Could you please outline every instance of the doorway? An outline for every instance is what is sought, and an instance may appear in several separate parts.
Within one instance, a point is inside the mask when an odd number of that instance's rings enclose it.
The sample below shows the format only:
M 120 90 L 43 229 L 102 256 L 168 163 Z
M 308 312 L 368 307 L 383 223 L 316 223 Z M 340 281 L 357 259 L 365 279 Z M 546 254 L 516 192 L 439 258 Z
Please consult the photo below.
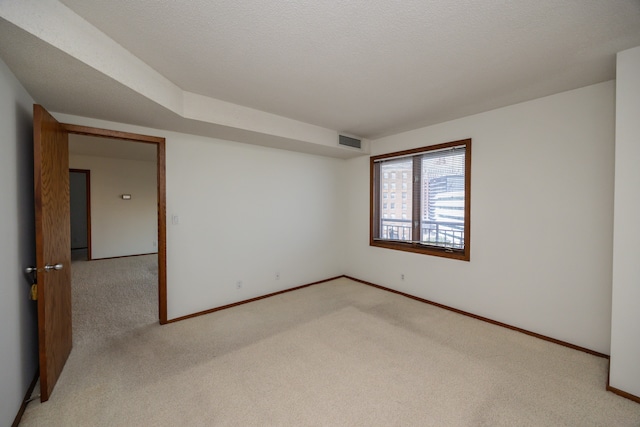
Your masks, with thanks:
M 115 140 L 137 141 L 156 146 L 157 235 L 157 268 L 158 316 L 160 324 L 167 324 L 166 259 L 166 195 L 165 172 L 165 138 L 61 123 L 40 105 L 34 104 L 33 117 L 35 226 L 36 230 L 36 265 L 33 269 L 39 273 L 37 283 L 38 336 L 41 402 L 47 401 L 66 363 L 72 348 L 71 277 L 71 264 L 69 182 L 69 135 L 74 134 L 103 137 Z
M 81 135 L 111 140 L 116 144 L 120 142 L 131 142 L 155 145 L 156 195 L 156 205 L 157 234 L 153 243 L 157 253 L 158 279 L 157 289 L 158 301 L 158 318 L 160 324 L 167 324 L 166 277 L 166 204 L 165 159 L 165 138 L 138 134 L 69 124 L 61 124 L 67 133 L 73 135 Z M 95 259 L 95 254 L 92 249 L 91 211 L 90 180 L 87 189 L 88 198 L 87 219 L 88 223 L 87 236 L 87 249 L 88 259 Z M 126 197 L 124 193 L 119 197 Z M 90 178 L 89 173 L 85 177 Z

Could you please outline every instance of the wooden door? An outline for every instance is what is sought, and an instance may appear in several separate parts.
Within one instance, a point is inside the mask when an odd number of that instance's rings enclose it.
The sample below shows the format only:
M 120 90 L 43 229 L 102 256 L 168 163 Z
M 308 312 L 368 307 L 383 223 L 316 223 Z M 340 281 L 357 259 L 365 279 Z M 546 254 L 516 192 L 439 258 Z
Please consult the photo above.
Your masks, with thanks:
M 36 253 L 38 293 L 38 326 L 41 402 L 48 400 L 70 353 L 72 345 L 71 302 L 70 225 L 68 135 L 61 125 L 42 106 L 34 105 L 34 183 L 36 230 Z

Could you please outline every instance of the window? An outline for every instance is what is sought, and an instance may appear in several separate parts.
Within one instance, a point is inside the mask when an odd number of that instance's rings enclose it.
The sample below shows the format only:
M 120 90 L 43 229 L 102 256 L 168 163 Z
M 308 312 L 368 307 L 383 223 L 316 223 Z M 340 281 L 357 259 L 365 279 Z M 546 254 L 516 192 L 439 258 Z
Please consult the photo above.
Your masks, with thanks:
M 396 179 L 396 172 L 392 172 L 391 175 L 391 179 Z
M 370 245 L 375 246 L 439 256 L 469 261 L 470 257 L 470 225 L 471 139 L 458 141 L 371 157 L 371 218 Z M 396 171 L 401 171 L 403 177 L 407 174 L 406 190 L 403 194 L 402 208 L 408 212 L 399 219 L 381 217 L 381 174 L 390 174 L 393 179 Z M 391 198 L 395 200 L 395 193 L 391 192 Z
M 383 194 L 383 198 L 386 199 L 387 199 L 388 195 L 386 192 Z
M 387 203 L 385 203 L 387 202 L 383 203 L 383 209 L 387 209 Z
M 390 208 L 393 209 L 395 209 L 395 203 L 391 203 L 391 204 Z
M 408 173 L 406 172 L 404 172 L 402 173 L 402 177 L 405 181 L 407 179 L 408 175 Z
M 386 183 L 383 183 L 383 187 L 385 190 L 388 189 L 388 183 L 384 182 Z
M 391 190 L 396 190 L 396 183 L 391 183 Z
M 402 203 L 402 210 L 405 210 L 406 212 L 407 208 L 407 203 Z
M 388 173 L 384 173 L 384 178 L 387 179 L 389 178 L 389 174 Z

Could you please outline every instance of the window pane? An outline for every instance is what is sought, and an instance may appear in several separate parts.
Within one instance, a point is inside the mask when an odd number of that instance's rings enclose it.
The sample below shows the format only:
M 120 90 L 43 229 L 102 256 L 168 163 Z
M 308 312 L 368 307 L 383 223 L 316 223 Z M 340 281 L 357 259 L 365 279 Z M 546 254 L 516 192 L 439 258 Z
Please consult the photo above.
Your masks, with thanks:
M 384 215 L 380 220 L 380 229 L 379 236 L 384 239 L 410 241 L 412 240 L 411 207 L 411 200 L 407 198 L 408 209 L 409 215 L 402 215 L 402 211 L 399 204 L 393 203 L 389 204 L 390 210 L 389 215 Z M 380 184 L 382 188 L 388 185 L 392 189 L 396 189 L 396 182 L 391 182 L 399 176 L 409 176 L 408 191 L 411 191 L 412 185 L 410 177 L 413 175 L 413 159 L 410 157 L 381 162 L 380 170 L 382 177 Z M 390 192 L 390 199 L 396 199 L 396 192 Z
M 422 169 L 421 192 L 422 203 L 421 210 L 421 241 L 430 245 L 459 249 L 464 249 L 464 239 L 465 167 L 465 151 L 459 149 L 454 151 L 427 153 L 422 158 Z

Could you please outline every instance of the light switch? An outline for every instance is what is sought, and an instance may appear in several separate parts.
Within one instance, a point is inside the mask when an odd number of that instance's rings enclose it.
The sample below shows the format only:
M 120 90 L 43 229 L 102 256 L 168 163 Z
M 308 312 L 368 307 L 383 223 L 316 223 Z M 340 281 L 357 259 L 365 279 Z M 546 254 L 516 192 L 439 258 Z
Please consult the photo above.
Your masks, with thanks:
M 172 224 L 177 225 L 179 224 L 179 216 L 177 215 L 172 215 Z

